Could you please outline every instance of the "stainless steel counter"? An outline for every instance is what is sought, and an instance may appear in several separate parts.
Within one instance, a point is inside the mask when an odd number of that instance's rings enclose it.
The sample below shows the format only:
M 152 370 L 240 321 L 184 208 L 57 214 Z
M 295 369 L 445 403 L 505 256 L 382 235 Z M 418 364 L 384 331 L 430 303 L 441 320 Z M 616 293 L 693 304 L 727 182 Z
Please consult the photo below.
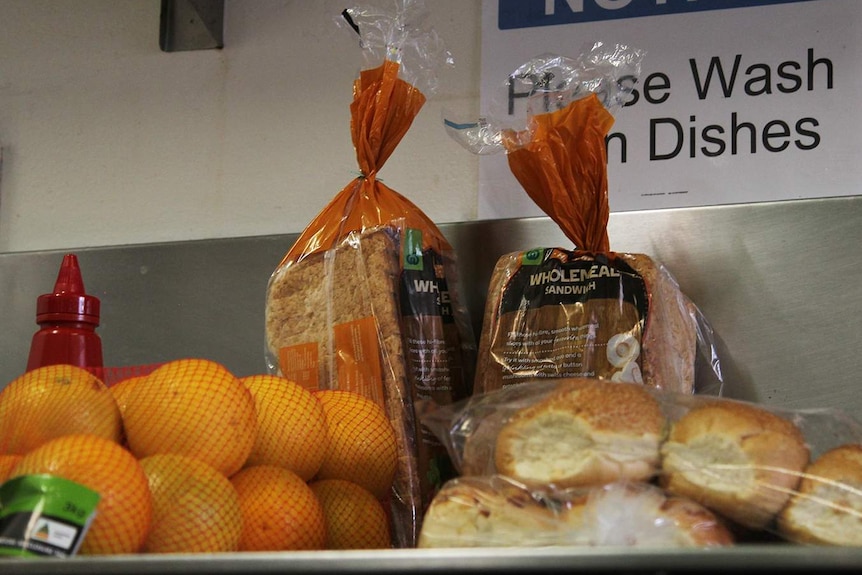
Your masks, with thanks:
M 126 575 L 147 575 L 173 573 L 188 575 L 209 574 L 321 574 L 339 573 L 383 575 L 390 574 L 430 575 L 444 573 L 448 575 L 464 574 L 487 575 L 495 573 L 549 573 L 636 575 L 728 574 L 781 573 L 859 573 L 862 568 L 862 548 L 811 548 L 781 545 L 754 545 L 756 546 L 703 550 L 614 549 L 610 548 L 575 549 L 570 548 L 492 549 L 409 549 L 378 551 L 336 551 L 265 553 L 242 553 L 203 555 L 126 556 L 93 558 L 79 556 L 71 559 L 0 560 L 0 571 L 6 575 L 100 575 L 111 573 Z

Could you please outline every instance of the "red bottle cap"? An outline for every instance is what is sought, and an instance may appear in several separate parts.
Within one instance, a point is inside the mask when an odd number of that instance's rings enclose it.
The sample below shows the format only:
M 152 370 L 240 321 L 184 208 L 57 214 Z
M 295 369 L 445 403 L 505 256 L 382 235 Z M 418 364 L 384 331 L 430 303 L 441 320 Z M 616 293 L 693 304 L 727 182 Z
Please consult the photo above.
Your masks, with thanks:
M 86 294 L 77 259 L 76 254 L 66 254 L 61 265 L 54 289 L 54 293 L 41 295 L 37 299 L 36 323 L 60 321 L 84 322 L 99 326 L 100 316 L 100 300 L 94 296 Z

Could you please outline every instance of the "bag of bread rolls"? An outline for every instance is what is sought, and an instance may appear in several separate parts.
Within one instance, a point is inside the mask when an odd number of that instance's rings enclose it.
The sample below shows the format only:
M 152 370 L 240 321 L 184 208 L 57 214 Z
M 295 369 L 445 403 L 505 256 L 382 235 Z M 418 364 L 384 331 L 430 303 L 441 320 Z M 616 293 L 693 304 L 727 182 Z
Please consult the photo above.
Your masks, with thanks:
M 541 55 L 518 68 L 507 80 L 509 92 L 527 96 L 522 126 L 510 119 L 506 123 L 487 118 L 477 124 L 445 122 L 450 134 L 469 150 L 481 154 L 506 153 L 510 170 L 531 199 L 560 226 L 575 247 L 533 246 L 500 257 L 490 279 L 480 339 L 474 393 L 490 391 L 528 379 L 585 376 L 641 383 L 657 388 L 676 391 L 721 393 L 721 374 L 710 327 L 667 268 L 647 254 L 611 251 L 607 230 L 609 216 L 606 136 L 615 119 L 612 112 L 621 107 L 638 75 L 642 52 L 622 45 L 607 46 L 598 42 L 575 60 L 555 55 Z M 696 366 L 699 349 L 701 354 L 703 370 Z M 696 382 L 696 369 L 704 376 Z
M 722 547 L 734 544 L 733 535 L 720 518 L 700 504 L 686 498 L 669 495 L 652 484 L 620 481 L 596 487 L 579 489 L 529 488 L 503 475 L 461 477 L 448 481 L 436 496 L 426 514 L 418 544 L 419 548 L 558 546 L 684 548 Z
M 394 547 L 415 547 L 422 513 L 438 487 L 454 473 L 445 448 L 432 433 L 420 428 L 412 408 L 416 399 L 431 399 L 444 403 L 467 397 L 471 392 L 475 359 L 475 343 L 467 313 L 458 294 L 457 263 L 451 246 L 435 224 L 410 200 L 383 184 L 376 176 L 412 123 L 434 85 L 433 71 L 446 54 L 437 35 L 424 25 L 420 2 L 396 3 L 396 13 L 360 8 L 346 10 L 344 16 L 359 34 L 366 59 L 378 65 L 363 69 L 354 84 L 354 97 L 351 107 L 351 133 L 361 175 L 346 185 L 308 225 L 272 273 L 266 291 L 265 326 L 267 368 L 311 389 L 338 389 L 356 391 L 383 405 L 395 430 L 399 452 L 399 462 L 390 498 Z
M 511 386 L 443 406 L 424 401 L 418 405 L 421 421 L 446 444 L 462 479 L 502 476 L 530 491 L 594 489 L 613 484 L 649 484 L 660 488 L 666 496 L 693 501 L 718 517 L 739 542 L 773 540 L 800 543 L 857 546 L 862 544 L 862 423 L 839 409 L 789 409 L 708 395 L 673 392 L 633 383 L 581 377 L 533 380 L 527 385 Z

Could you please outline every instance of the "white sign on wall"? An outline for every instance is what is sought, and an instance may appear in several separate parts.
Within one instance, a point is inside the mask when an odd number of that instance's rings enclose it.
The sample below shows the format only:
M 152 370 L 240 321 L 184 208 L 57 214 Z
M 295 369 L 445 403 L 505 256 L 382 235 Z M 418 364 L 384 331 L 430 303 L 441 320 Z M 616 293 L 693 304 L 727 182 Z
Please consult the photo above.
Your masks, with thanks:
M 494 103 L 491 99 L 518 66 L 545 52 L 576 58 L 584 45 L 592 42 L 621 43 L 644 51 L 639 82 L 626 106 L 615 112 L 615 122 L 607 141 L 610 209 L 614 211 L 687 207 L 862 194 L 862 3 L 858 0 L 483 0 L 481 106 L 484 115 Z M 512 176 L 504 154 L 480 158 L 479 218 L 490 219 L 544 215 Z

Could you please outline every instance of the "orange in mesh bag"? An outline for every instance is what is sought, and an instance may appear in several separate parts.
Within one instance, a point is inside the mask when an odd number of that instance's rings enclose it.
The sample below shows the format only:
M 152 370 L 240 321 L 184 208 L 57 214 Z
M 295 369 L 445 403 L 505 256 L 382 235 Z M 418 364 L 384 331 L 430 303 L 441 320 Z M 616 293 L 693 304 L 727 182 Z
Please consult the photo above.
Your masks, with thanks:
M 10 473 L 9 477 L 47 473 L 78 483 L 98 493 L 100 498 L 93 521 L 78 552 L 87 555 L 121 554 L 134 553 L 140 551 L 149 532 L 153 518 L 153 503 L 146 476 L 139 461 L 116 442 L 92 434 L 78 433 L 51 439 L 25 454 Z
M 607 231 L 609 217 L 606 136 L 614 121 L 611 108 L 622 105 L 629 83 L 639 74 L 640 52 L 621 45 L 608 46 L 598 43 L 576 60 L 547 54 L 530 61 L 510 75 L 509 83 L 524 82 L 526 87 L 507 87 L 517 93 L 528 93 L 525 128 L 496 128 L 493 119 L 474 124 L 446 123 L 449 133 L 474 153 L 506 153 L 510 170 L 532 200 L 558 224 L 575 248 L 539 247 L 500 256 L 490 280 L 479 349 L 474 393 L 486 392 L 536 378 L 593 377 L 645 384 L 657 388 L 690 393 L 694 391 L 720 391 L 720 374 L 709 327 L 695 305 L 683 294 L 669 270 L 646 254 L 611 252 Z M 707 360 L 703 380 L 696 383 L 696 360 L 699 343 Z
M 244 466 L 261 465 L 274 465 L 287 468 L 307 481 L 315 476 L 323 464 L 329 445 L 328 426 L 323 406 L 313 393 L 294 382 L 279 376 L 267 374 L 257 374 L 240 379 L 251 392 L 255 400 L 258 424 L 258 432 L 254 447 Z
M 0 391 L 0 454 L 24 454 L 52 439 L 65 435 L 87 433 L 118 443 L 122 440 L 122 422 L 121 413 L 109 388 L 97 377 L 84 368 L 63 364 L 57 364 L 40 367 L 18 376 Z
M 351 134 L 361 175 L 343 188 L 305 229 L 271 275 L 266 292 L 266 359 L 269 370 L 311 389 L 353 391 L 373 400 L 384 409 L 394 430 L 397 443 L 397 470 L 386 498 L 390 504 L 393 546 L 415 547 L 422 511 L 444 480 L 454 473 L 444 445 L 418 425 L 413 406 L 417 398 L 432 398 L 444 404 L 470 395 L 475 346 L 467 312 L 458 300 L 455 256 L 451 247 L 435 224 L 411 201 L 382 183 L 376 176 L 420 111 L 433 84 L 421 76 L 434 68 L 441 51 L 437 35 L 423 26 L 417 10 L 422 3 L 410 2 L 391 15 L 359 10 L 348 11 L 363 39 L 362 47 L 372 53 L 385 54 L 381 64 L 364 69 L 354 83 L 351 109 Z M 373 34 L 382 30 L 392 32 L 383 39 Z
M 322 505 L 306 482 L 292 471 L 282 467 L 271 465 L 252 465 L 241 470 L 230 478 L 239 498 L 242 517 L 242 530 L 239 543 L 239 551 L 275 551 L 320 550 L 326 546 L 326 520 Z
M 141 458 L 160 453 L 180 454 L 200 459 L 229 477 L 245 464 L 254 446 L 257 436 L 257 414 L 253 395 L 240 380 L 221 364 L 202 358 L 182 358 L 167 362 L 142 379 L 129 380 L 130 387 L 118 395 L 128 446 L 136 457 Z
M 192 553 L 237 551 L 242 528 L 242 517 L 238 494 L 228 478 L 210 465 L 198 459 L 178 454 L 162 453 L 145 457 L 139 460 L 148 480 L 153 502 L 153 520 L 143 548 L 145 553 Z

